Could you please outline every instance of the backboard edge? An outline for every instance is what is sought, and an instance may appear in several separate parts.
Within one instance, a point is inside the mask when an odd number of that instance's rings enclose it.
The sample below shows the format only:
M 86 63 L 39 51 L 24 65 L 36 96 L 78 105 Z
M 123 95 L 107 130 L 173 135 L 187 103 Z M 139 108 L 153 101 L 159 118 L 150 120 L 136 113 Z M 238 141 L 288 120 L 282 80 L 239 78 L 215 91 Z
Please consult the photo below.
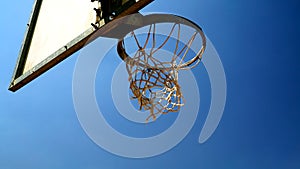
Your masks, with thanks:
M 20 71 L 23 71 L 24 66 L 21 67 L 22 63 L 25 63 L 26 61 L 28 52 L 30 47 L 31 41 L 37 20 L 38 17 L 37 17 L 40 11 L 41 5 L 43 0 L 35 0 L 33 6 L 28 23 L 27 23 L 25 32 L 23 40 L 21 46 L 18 56 L 16 64 L 11 80 L 9 88 L 9 91 L 12 86 L 13 86 L 15 79 L 17 79 L 19 77 Z

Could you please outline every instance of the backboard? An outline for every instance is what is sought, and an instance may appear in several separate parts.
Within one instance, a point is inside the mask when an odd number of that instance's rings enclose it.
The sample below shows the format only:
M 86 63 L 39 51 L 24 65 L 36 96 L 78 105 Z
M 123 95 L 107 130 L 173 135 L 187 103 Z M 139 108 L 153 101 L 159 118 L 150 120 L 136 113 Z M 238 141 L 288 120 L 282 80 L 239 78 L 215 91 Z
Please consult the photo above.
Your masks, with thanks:
M 97 32 L 98 35 L 111 37 L 110 30 L 118 28 L 118 22 L 114 22 L 114 19 L 137 12 L 154 0 L 68 0 L 35 0 L 30 18 L 25 35 L 11 82 L 9 88 L 12 91 L 16 91 L 59 63 L 72 54 L 82 48 L 90 37 Z

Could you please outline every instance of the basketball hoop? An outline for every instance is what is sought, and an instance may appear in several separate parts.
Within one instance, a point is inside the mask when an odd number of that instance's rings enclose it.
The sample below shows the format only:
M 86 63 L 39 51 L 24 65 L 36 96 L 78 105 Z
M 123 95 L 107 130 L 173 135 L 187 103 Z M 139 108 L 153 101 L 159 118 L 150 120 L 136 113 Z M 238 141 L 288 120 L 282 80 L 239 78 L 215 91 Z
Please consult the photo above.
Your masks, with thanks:
M 144 16 L 143 20 L 144 24 L 140 27 L 148 30 L 145 34 L 141 34 L 146 36 L 144 39 L 144 43 L 142 44 L 135 32 L 137 29 L 119 40 L 117 47 L 118 54 L 126 63 L 126 68 L 129 76 L 128 80 L 130 84 L 130 89 L 132 93 L 132 99 L 136 99 L 138 102 L 140 110 L 149 110 L 150 114 L 146 121 L 150 119 L 156 120 L 156 116 L 159 114 L 166 114 L 170 112 L 178 112 L 184 104 L 184 99 L 178 81 L 178 71 L 193 68 L 199 64 L 206 47 L 206 38 L 201 28 L 194 23 L 182 17 L 171 15 L 166 15 L 154 14 L 150 15 Z M 170 30 L 165 36 L 165 39 L 158 43 L 157 36 L 160 35 L 156 25 L 165 24 L 171 25 Z M 129 38 L 135 42 L 137 48 L 132 56 L 129 56 L 126 51 L 126 42 Z M 172 45 L 174 45 L 171 56 L 168 58 L 162 58 L 162 54 L 158 52 Z M 192 50 L 191 49 L 192 45 L 196 42 L 196 38 L 201 39 L 199 51 L 191 57 Z M 185 41 L 181 39 L 187 35 L 182 35 L 183 26 L 192 32 L 189 38 Z M 168 42 L 173 41 L 173 44 Z

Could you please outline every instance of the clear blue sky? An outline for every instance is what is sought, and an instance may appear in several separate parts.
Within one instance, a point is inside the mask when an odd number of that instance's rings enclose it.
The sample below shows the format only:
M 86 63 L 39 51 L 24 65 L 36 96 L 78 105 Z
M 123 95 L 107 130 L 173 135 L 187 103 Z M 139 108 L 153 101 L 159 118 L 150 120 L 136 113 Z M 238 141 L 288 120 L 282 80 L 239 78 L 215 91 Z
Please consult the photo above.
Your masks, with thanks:
M 143 12 L 161 12 L 177 14 L 190 19 L 203 27 L 207 35 L 214 44 L 220 55 L 225 69 L 228 86 L 227 102 L 223 118 L 215 133 L 206 143 L 201 145 L 197 143 L 199 133 L 205 119 L 205 114 L 200 115 L 194 127 L 186 138 L 172 150 L 159 156 L 145 159 L 131 159 L 119 157 L 109 153 L 100 148 L 89 139 L 79 124 L 72 102 L 72 76 L 78 53 L 73 55 L 62 63 L 16 93 L 12 93 L 7 90 L 11 78 L 33 2 L 34 1 L 1 1 L 1 26 L 0 88 L 0 169 L 41 169 L 54 168 L 61 169 L 65 168 L 84 169 L 107 168 L 168 168 L 245 169 L 300 169 L 300 103 L 300 54 L 299 50 L 300 40 L 299 3 L 295 0 L 263 0 L 241 1 L 209 0 L 189 1 L 173 0 L 157 0 L 143 10 Z

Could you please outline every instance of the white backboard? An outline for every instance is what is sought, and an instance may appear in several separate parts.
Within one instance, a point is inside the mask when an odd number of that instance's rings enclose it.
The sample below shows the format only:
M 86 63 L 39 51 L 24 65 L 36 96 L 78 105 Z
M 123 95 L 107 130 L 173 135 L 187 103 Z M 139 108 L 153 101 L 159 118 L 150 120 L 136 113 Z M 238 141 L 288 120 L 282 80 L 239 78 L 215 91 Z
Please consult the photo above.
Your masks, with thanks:
M 69 56 L 83 47 L 89 38 L 96 32 L 103 30 L 104 34 L 109 34 L 110 29 L 113 27 L 117 27 L 117 21 L 114 25 L 114 20 L 110 21 L 105 21 L 104 19 L 97 17 L 97 13 L 94 9 L 101 9 L 101 4 L 97 1 L 91 2 L 91 0 L 35 0 L 33 8 L 21 48 L 9 90 L 15 91 L 27 84 Z M 154 0 L 122 0 L 122 6 L 118 9 L 118 13 L 115 18 L 138 12 L 141 9 Z M 111 26 L 106 26 L 108 22 Z

